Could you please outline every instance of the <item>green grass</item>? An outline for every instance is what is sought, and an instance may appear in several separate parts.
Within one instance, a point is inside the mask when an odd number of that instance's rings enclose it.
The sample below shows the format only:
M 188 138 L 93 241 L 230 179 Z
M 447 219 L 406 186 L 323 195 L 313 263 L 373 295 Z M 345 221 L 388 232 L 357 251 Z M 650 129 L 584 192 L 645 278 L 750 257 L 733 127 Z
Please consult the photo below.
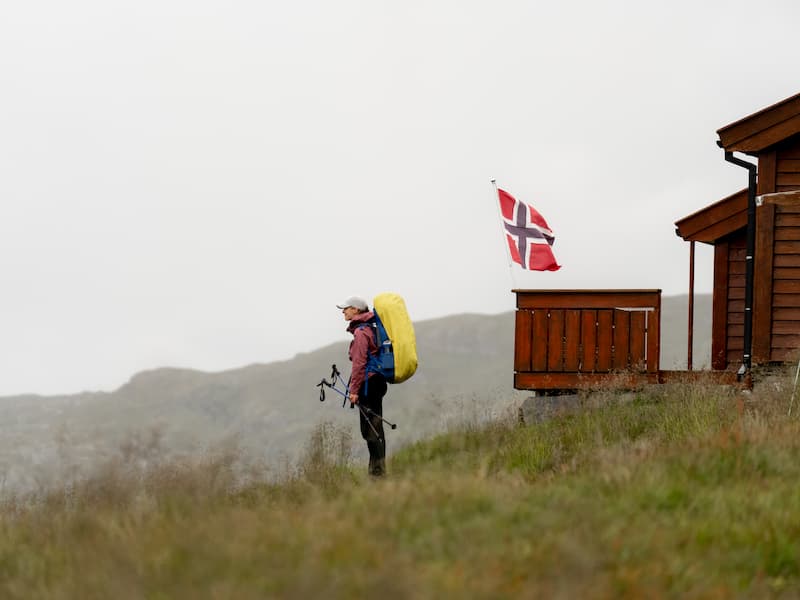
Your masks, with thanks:
M 390 477 L 370 482 L 351 455 L 353 433 L 324 425 L 310 438 L 304 459 L 276 481 L 266 483 L 260 471 L 244 471 L 233 453 L 223 453 L 201 461 L 137 466 L 134 456 L 110 465 L 95 478 L 34 498 L 7 498 L 0 511 L 0 597 L 7 598 L 407 598 L 755 598 L 800 596 L 800 422 L 786 416 L 792 380 L 788 378 L 758 388 L 750 395 L 706 385 L 659 386 L 633 394 L 597 394 L 585 397 L 582 410 L 524 427 L 509 419 L 483 424 L 473 422 L 396 452 L 390 462 Z

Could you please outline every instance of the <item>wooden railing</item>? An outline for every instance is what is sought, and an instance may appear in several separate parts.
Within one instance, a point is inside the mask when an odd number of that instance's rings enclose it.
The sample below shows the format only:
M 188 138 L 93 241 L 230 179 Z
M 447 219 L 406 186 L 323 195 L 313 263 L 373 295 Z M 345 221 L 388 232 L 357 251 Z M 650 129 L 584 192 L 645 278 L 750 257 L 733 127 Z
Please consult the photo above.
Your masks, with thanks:
M 514 363 L 514 384 L 517 389 L 540 390 L 568 390 L 600 385 L 613 379 L 631 383 L 644 382 L 657 383 L 659 374 L 661 290 L 514 290 L 517 298 Z

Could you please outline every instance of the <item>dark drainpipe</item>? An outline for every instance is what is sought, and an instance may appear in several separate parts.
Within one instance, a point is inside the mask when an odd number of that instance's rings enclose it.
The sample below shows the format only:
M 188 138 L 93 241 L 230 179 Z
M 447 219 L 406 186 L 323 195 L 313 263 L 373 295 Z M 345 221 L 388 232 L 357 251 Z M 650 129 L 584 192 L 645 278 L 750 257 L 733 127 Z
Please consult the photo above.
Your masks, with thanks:
M 757 165 L 733 156 L 732 151 L 725 151 L 725 160 L 733 164 L 748 169 L 749 173 L 747 213 L 745 295 L 744 336 L 743 364 L 737 373 L 742 378 L 750 371 L 751 365 L 752 337 L 753 274 L 754 269 L 755 233 L 756 199 Z

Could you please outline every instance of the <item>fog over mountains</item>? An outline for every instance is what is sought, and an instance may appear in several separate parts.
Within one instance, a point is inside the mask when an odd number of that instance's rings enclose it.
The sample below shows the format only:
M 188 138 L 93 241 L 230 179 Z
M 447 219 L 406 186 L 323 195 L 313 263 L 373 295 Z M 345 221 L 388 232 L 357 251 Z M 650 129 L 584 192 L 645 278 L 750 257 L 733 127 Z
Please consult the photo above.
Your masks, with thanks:
M 142 461 L 154 456 L 193 456 L 234 444 L 245 458 L 279 466 L 295 459 L 312 430 L 321 422 L 331 422 L 352 432 L 356 453 L 362 452 L 356 411 L 342 407 L 342 398 L 329 390 L 326 402 L 319 403 L 317 383 L 324 377 L 329 379 L 332 363 L 348 376 L 347 342 L 343 341 L 279 362 L 252 365 L 217 373 L 165 368 L 135 374 L 128 383 L 114 391 L 47 397 L 27 395 L 0 398 L 0 415 L 5 433 L 0 440 L 0 475 L 5 491 L 27 490 L 59 483 L 70 477 L 83 476 L 105 461 L 127 457 Z M 391 387 L 384 403 L 384 416 L 399 425 L 396 431 L 387 431 L 388 451 L 466 420 L 484 419 L 516 408 L 528 394 L 513 389 L 513 355 L 514 313 L 492 315 L 464 314 L 415 323 L 420 367 L 412 380 Z M 686 355 L 687 296 L 662 298 L 662 368 L 685 368 Z M 707 367 L 710 361 L 711 295 L 698 295 L 695 300 L 694 368 Z

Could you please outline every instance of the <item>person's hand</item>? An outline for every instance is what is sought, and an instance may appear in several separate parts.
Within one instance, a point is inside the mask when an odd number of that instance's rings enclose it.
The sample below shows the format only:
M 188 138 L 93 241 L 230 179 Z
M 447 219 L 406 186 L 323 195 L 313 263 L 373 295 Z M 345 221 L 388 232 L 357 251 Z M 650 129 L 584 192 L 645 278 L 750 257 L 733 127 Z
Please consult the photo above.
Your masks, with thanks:
M 350 393 L 349 397 L 351 405 L 351 406 L 357 404 L 358 402 L 358 394 L 356 393 Z

